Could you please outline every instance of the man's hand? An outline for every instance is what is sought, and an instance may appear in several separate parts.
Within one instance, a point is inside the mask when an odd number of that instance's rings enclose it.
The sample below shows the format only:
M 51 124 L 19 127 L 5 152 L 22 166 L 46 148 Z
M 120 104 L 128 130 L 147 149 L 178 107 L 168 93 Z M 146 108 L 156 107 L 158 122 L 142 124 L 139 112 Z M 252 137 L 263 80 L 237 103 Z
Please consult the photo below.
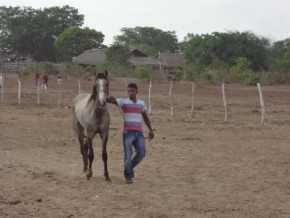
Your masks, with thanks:
M 148 140 L 151 141 L 154 137 L 154 135 L 153 131 L 150 131 L 148 135 Z
M 117 104 L 116 98 L 112 96 L 110 96 L 107 98 L 107 102 L 110 103 Z

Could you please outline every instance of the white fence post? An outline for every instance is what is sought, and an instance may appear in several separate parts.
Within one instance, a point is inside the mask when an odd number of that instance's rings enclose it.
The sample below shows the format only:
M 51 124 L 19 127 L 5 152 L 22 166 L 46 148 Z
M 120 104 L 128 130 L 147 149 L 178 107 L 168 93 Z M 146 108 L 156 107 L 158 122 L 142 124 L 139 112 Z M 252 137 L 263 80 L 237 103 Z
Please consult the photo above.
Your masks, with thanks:
M 222 83 L 222 89 L 223 101 L 225 112 L 225 116 L 224 121 L 227 122 L 228 114 L 227 108 L 227 104 L 225 92 L 225 83 Z
M 2 104 L 4 100 L 4 85 L 5 81 L 4 83 L 5 80 L 2 74 L 0 76 L 1 93 L 1 100 Z
M 150 116 L 151 113 L 151 92 L 152 84 L 152 80 L 150 80 L 149 87 L 149 94 L 148 98 L 149 106 L 149 111 L 148 112 Z
M 18 104 L 21 104 L 21 82 L 19 78 L 18 81 Z
M 79 95 L 81 93 L 81 89 L 80 80 L 78 78 L 78 83 Z
M 174 109 L 173 105 L 172 92 L 172 85 L 173 87 L 172 82 L 173 84 L 172 79 L 170 83 L 169 94 L 171 108 L 170 113 L 171 116 L 175 115 L 174 114 Z
M 61 100 L 60 102 L 61 97 L 60 92 L 60 86 L 58 86 L 58 106 L 60 109 L 60 104 Z
M 257 86 L 259 91 L 260 103 L 262 112 L 261 117 L 261 125 L 264 125 L 265 113 L 265 108 L 263 95 L 262 90 L 260 83 L 257 83 Z
M 191 114 L 193 118 L 194 115 L 194 97 L 195 85 L 193 81 L 192 84 L 192 91 L 191 106 Z
M 40 89 L 39 84 L 38 82 L 36 87 L 37 97 L 37 104 L 40 105 Z

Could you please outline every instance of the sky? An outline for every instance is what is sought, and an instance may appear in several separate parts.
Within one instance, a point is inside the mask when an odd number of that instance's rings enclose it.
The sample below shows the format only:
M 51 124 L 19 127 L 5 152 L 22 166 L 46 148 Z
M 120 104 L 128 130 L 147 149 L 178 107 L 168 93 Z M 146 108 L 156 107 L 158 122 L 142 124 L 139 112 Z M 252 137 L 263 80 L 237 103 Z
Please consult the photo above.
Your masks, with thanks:
M 42 9 L 47 7 L 68 5 L 77 9 L 79 13 L 84 15 L 84 26 L 101 32 L 105 35 L 104 44 L 108 45 L 112 44 L 114 40 L 114 36 L 121 34 L 121 28 L 125 27 L 129 28 L 133 28 L 137 26 L 148 27 L 152 27 L 166 31 L 175 31 L 179 41 L 182 41 L 188 33 L 199 34 L 208 34 L 215 32 L 240 31 L 239 32 L 249 31 L 260 37 L 264 37 L 268 38 L 272 41 L 282 40 L 290 37 L 290 0 L 178 0 L 94 0 L 50 0 L 46 1 L 34 0 L 1 0 L 0 6 L 29 6 L 35 9 Z

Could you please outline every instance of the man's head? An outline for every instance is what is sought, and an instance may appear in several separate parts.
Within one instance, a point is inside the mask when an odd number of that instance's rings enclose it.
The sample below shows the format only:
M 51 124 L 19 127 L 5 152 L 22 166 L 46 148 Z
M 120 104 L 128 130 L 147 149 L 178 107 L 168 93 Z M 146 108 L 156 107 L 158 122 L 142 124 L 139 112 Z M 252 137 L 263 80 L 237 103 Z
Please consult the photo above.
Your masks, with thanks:
M 127 89 L 129 98 L 134 101 L 136 100 L 136 96 L 138 93 L 138 89 L 136 84 L 134 83 L 130 83 L 129 85 L 128 83 Z

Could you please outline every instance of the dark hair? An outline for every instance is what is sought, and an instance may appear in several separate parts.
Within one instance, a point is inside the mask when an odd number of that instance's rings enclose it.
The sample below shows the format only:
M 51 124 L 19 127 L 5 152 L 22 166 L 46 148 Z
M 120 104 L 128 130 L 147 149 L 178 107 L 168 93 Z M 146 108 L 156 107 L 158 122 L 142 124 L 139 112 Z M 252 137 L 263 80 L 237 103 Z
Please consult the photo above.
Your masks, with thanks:
M 129 83 L 131 84 L 128 84 L 127 88 L 136 88 L 134 89 L 138 90 L 137 87 L 138 86 L 134 83 Z

